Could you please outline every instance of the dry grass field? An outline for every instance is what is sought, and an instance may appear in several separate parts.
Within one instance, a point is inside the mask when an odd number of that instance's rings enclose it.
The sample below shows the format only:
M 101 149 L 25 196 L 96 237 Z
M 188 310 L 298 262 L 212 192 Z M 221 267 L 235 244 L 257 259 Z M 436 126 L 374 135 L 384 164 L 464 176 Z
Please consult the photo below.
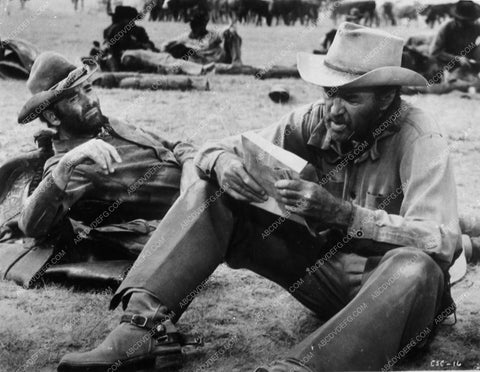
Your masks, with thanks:
M 320 325 L 317 319 L 279 287 L 250 272 L 232 270 L 222 266 L 216 272 L 182 319 L 181 330 L 204 334 L 206 346 L 188 353 L 182 372 L 195 371 L 219 350 L 223 350 L 218 360 L 206 370 L 214 372 L 253 371 L 254 367 L 280 356 Z M 198 143 L 266 125 L 298 106 L 317 99 L 319 88 L 294 79 L 257 81 L 252 76 L 210 76 L 212 90 L 208 92 L 151 92 L 128 90 L 97 90 L 104 112 L 108 115 L 130 120 L 134 124 L 161 133 L 170 138 L 191 138 Z M 0 282 L 0 372 L 27 371 L 53 371 L 62 355 L 70 351 L 91 349 L 118 323 L 120 311 L 107 311 L 111 291 L 84 292 L 63 286 L 49 285 L 43 288 L 26 290 L 8 282 Z M 460 210 L 467 213 L 480 213 L 480 197 L 477 188 L 480 172 L 480 95 L 464 97 L 458 92 L 441 96 L 408 97 L 433 115 L 441 126 L 452 148 L 457 180 Z M 394 368 L 405 370 L 451 369 L 444 364 L 458 361 L 462 369 L 480 369 L 480 299 L 479 295 L 480 269 L 471 267 L 465 279 L 453 288 L 454 298 L 460 298 L 457 325 L 441 326 L 437 336 L 426 352 L 404 361 Z M 105 14 L 48 11 L 37 16 L 29 9 L 23 12 L 15 11 L 10 16 L 0 15 L 0 37 L 5 38 L 11 35 L 24 38 L 34 43 L 42 50 L 56 50 L 76 61 L 90 49 L 91 41 L 100 37 L 109 20 Z M 244 63 L 258 65 L 272 63 L 293 66 L 296 52 L 317 47 L 323 34 L 331 25 L 328 20 L 316 29 L 308 30 L 300 26 L 264 28 L 240 25 L 238 30 L 244 39 Z M 0 81 L 0 163 L 14 155 L 33 146 L 32 134 L 40 127 L 39 123 L 24 128 L 16 125 L 16 114 L 28 96 L 24 81 Z M 142 23 L 157 44 L 185 30 L 186 25 L 179 23 Z M 269 100 L 267 94 L 271 86 L 279 83 L 287 85 L 293 97 L 289 104 L 277 105 Z M 392 29 L 398 35 L 429 32 L 423 25 Z M 64 0 L 64 7 L 71 8 L 70 1 Z M 31 19 L 24 28 L 25 19 Z

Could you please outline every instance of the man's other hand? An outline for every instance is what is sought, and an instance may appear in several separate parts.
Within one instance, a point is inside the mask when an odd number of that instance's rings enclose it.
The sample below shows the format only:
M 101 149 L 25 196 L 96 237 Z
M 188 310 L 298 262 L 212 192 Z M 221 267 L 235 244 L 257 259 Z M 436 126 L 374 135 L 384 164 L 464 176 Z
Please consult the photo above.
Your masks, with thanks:
M 100 139 L 92 139 L 71 150 L 62 158 L 53 172 L 53 177 L 56 184 L 62 189 L 64 189 L 70 178 L 75 167 L 79 165 L 90 161 L 99 166 L 105 174 L 109 174 L 115 172 L 114 163 L 121 163 L 122 161 L 118 151 L 111 145 Z
M 322 222 L 336 226 L 347 227 L 349 223 L 352 211 L 352 204 L 335 197 L 321 186 L 313 182 L 302 180 L 279 180 L 274 184 L 281 196 L 281 202 L 285 204 L 286 209 L 301 216 L 311 218 L 319 222 Z
M 235 199 L 242 201 L 253 202 L 258 202 L 260 203 L 266 201 L 268 197 L 265 190 L 250 176 L 245 168 L 241 158 L 233 154 L 224 152 L 217 159 L 214 169 L 220 186 L 225 189 L 226 193 Z

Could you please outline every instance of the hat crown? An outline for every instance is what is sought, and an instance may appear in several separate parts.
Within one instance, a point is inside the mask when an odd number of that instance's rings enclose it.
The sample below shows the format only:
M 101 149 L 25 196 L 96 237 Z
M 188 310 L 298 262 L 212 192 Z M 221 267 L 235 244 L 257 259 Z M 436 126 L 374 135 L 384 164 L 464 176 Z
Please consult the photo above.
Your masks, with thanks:
M 33 95 L 48 90 L 67 77 L 70 72 L 76 69 L 76 67 L 61 55 L 53 52 L 44 52 L 37 57 L 32 67 L 29 78 L 27 82 L 27 87 Z
M 356 74 L 363 74 L 378 68 L 389 66 L 401 66 L 402 53 L 403 47 L 403 39 L 377 29 L 373 29 L 352 23 L 344 22 L 339 27 L 336 35 L 325 59 L 325 65 L 338 71 Z
M 479 7 L 477 4 L 470 0 L 460 0 L 455 6 L 455 8 L 453 12 L 453 16 L 469 19 L 474 19 L 478 18 L 480 12 Z

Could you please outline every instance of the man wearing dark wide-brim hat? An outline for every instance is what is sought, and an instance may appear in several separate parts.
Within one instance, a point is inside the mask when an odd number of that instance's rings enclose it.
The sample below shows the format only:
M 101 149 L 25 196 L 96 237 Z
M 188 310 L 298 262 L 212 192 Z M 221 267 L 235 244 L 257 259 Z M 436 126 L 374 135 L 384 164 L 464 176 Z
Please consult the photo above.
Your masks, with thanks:
M 161 240 L 163 248 L 135 265 L 117 291 L 111 303 L 113 307 L 122 302 L 125 310 L 120 323 L 95 350 L 67 355 L 60 362 L 60 371 L 102 367 L 105 371 L 116 362 L 125 367 L 175 354 L 157 343 L 157 330 L 179 319 L 205 281 L 223 261 L 233 268 L 249 269 L 280 285 L 326 322 L 284 356 L 267 366 L 256 368 L 257 372 L 298 372 L 389 369 L 412 349 L 425 344 L 434 326 L 453 309 L 449 288 L 448 269 L 461 250 L 454 176 L 446 140 L 436 122 L 420 109 L 401 100 L 400 86 L 424 86 L 428 82 L 417 73 L 400 67 L 403 40 L 386 32 L 343 22 L 326 56 L 298 54 L 298 68 L 302 79 L 319 87 L 320 99 L 287 115 L 274 124 L 257 131 L 258 135 L 307 160 L 313 168 L 317 181 L 283 179 L 275 182 L 277 196 L 288 211 L 306 218 L 308 227 L 267 212 L 249 203 L 266 201 L 266 193 L 247 171 L 242 160 L 244 149 L 239 135 L 204 146 L 195 159 L 204 180 L 199 180 L 181 197 L 163 220 L 144 249 L 147 253 Z
M 38 117 L 56 132 L 53 141 L 54 155 L 45 162 L 43 180 L 27 201 L 19 221 L 20 228 L 29 237 L 44 238 L 59 228 L 66 217 L 74 219 L 85 228 L 86 235 L 72 237 L 76 244 L 79 237 L 88 241 L 99 235 L 115 236 L 115 231 L 124 231 L 132 234 L 112 244 L 116 252 L 128 257 L 137 257 L 148 237 L 148 232 L 133 228 L 142 224 L 133 222 L 160 220 L 164 216 L 179 195 L 196 176 L 192 160 L 196 151 L 196 147 L 187 142 L 171 142 L 157 134 L 143 130 L 125 122 L 103 115 L 98 97 L 90 80 L 96 68 L 88 65 L 77 67 L 56 52 L 44 52 L 37 57 L 32 67 L 27 86 L 32 95 L 20 110 L 18 120 L 19 124 L 28 124 Z M 103 250 L 107 249 L 107 240 L 103 240 Z
M 432 43 L 430 50 L 430 54 L 438 59 L 442 66 L 450 70 L 456 67 L 471 67 L 472 62 L 480 63 L 480 51 L 476 44 L 477 39 L 480 35 L 480 25 L 477 21 L 480 16 L 480 6 L 472 1 L 468 0 L 460 0 L 452 9 L 452 19 L 443 24 L 437 33 Z

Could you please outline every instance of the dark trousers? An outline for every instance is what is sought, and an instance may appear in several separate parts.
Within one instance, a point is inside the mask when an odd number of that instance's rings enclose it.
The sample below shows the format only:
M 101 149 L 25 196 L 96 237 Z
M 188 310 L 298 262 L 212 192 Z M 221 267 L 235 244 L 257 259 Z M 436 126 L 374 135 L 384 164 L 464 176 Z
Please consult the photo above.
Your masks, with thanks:
M 291 351 L 289 356 L 298 359 L 314 370 L 355 370 L 380 369 L 396 356 L 399 351 L 413 340 L 423 341 L 423 331 L 430 329 L 439 306 L 443 291 L 443 275 L 441 269 L 429 256 L 415 248 L 402 247 L 390 250 L 381 257 L 366 257 L 336 248 L 330 242 L 312 237 L 305 227 L 270 214 L 250 205 L 232 200 L 212 184 L 200 180 L 180 197 L 162 221 L 112 300 L 113 307 L 123 298 L 129 312 L 139 312 L 146 316 L 155 316 L 156 309 L 166 307 L 178 318 L 186 308 L 185 300 L 223 261 L 233 268 L 247 268 L 281 285 L 303 304 L 327 322 Z

